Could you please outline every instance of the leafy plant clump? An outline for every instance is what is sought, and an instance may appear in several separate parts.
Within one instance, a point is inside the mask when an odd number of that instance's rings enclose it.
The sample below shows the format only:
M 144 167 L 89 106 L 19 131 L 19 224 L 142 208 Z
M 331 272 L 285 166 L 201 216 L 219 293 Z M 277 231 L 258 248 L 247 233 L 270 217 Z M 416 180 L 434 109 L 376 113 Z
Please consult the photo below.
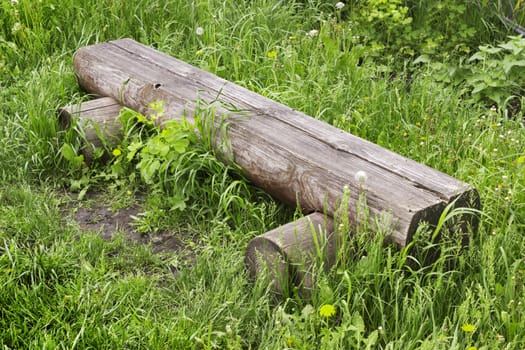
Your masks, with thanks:
M 343 13 L 353 29 L 353 37 L 360 43 L 371 49 L 371 55 L 382 60 L 402 57 L 406 59 L 412 59 L 421 55 L 427 55 L 441 59 L 446 57 L 467 54 L 478 44 L 497 33 L 494 29 L 494 25 L 497 21 L 490 22 L 486 19 L 496 14 L 493 4 L 489 2 L 466 1 L 416 1 L 396 0 L 392 1 L 378 0 L 367 0 L 365 1 L 350 1 L 348 6 Z
M 437 78 L 441 81 L 454 84 L 458 88 L 462 87 L 471 94 L 473 102 L 480 102 L 488 106 L 493 105 L 503 110 L 507 109 L 509 115 L 518 114 L 522 108 L 523 100 L 525 93 L 525 39 L 520 36 L 511 36 L 507 41 L 496 45 L 483 45 L 469 58 L 458 65 L 438 63 L 432 65 L 438 70 Z

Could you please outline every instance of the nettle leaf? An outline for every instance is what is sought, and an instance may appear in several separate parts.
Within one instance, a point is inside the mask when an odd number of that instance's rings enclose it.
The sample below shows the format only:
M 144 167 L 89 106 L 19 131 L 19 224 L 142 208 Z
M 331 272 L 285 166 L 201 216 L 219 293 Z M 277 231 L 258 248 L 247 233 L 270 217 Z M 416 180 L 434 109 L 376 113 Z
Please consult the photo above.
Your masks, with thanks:
M 512 68 L 516 66 L 525 67 L 525 60 L 515 60 L 507 56 L 506 56 L 503 61 L 502 63 L 504 70 L 506 74 L 509 74 Z
M 483 45 L 479 47 L 480 52 L 484 52 L 490 54 L 495 54 L 499 53 L 504 49 L 500 47 L 495 47 Z
M 500 89 L 488 89 L 484 91 L 483 90 L 483 94 L 489 99 L 495 103 L 499 106 L 502 106 L 508 94 L 503 91 Z
M 499 47 L 507 50 L 512 52 L 513 55 L 517 56 L 521 54 L 521 53 L 525 48 L 525 39 L 524 39 L 520 36 L 510 36 L 511 40 L 505 43 L 497 45 L 499 46 Z
M 468 62 L 471 62 L 477 60 L 485 60 L 487 56 L 486 55 L 484 52 L 477 52 L 468 59 Z

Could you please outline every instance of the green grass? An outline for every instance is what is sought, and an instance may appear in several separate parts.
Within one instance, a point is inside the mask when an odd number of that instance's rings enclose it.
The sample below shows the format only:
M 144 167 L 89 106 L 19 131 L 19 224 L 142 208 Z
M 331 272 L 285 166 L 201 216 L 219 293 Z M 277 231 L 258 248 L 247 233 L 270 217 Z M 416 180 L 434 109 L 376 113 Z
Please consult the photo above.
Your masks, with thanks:
M 368 348 L 389 349 L 522 349 L 525 336 L 525 235 L 525 134 L 522 109 L 515 116 L 473 100 L 464 85 L 439 83 L 431 66 L 411 64 L 421 49 L 412 56 L 394 45 L 378 53 L 372 41 L 381 41 L 382 34 L 365 39 L 356 37 L 361 31 L 373 36 L 376 27 L 355 19 L 364 3 L 349 2 L 355 13 L 338 13 L 331 1 L 224 0 L 74 1 L 2 1 L 0 5 L 0 326 L 0 345 L 7 349 L 32 348 L 257 349 Z M 88 98 L 78 87 L 72 68 L 72 56 L 80 46 L 128 36 L 350 132 L 474 185 L 479 190 L 483 206 L 479 231 L 471 235 L 468 249 L 461 251 L 457 242 L 445 240 L 434 265 L 418 263 L 429 250 L 428 233 L 422 227 L 412 246 L 399 252 L 363 227 L 351 240 L 353 250 L 340 252 L 341 266 L 325 273 L 319 268 L 310 300 L 293 295 L 276 300 L 264 282 L 249 282 L 243 263 L 244 248 L 253 237 L 301 215 L 248 184 L 236 169 L 219 163 L 205 144 L 193 143 L 181 157 L 170 176 L 158 179 L 162 186 L 147 185 L 131 163 L 116 171 L 117 160 L 89 168 L 74 166 L 61 156 L 64 143 L 78 151 L 81 142 L 70 132 L 58 129 L 55 108 Z M 159 230 L 188 233 L 193 259 L 185 259 L 182 253 L 153 253 L 152 247 L 129 242 L 124 236 L 104 242 L 97 233 L 84 231 L 63 213 L 64 189 L 70 189 L 72 181 L 96 191 L 105 190 L 115 207 L 127 205 L 122 193 L 146 193 L 145 213 L 137 222 L 138 227 L 153 234 Z M 462 43 L 462 48 L 450 56 L 436 50 L 432 59 L 451 64 L 483 43 L 480 38 L 503 39 L 507 33 L 484 9 L 463 23 L 476 32 L 463 44 L 461 34 L 450 38 L 447 48 Z M 454 21 L 431 24 L 418 16 L 414 25 L 450 33 Z M 433 3 L 405 1 L 414 17 Z M 318 313 L 324 303 L 336 307 L 336 315 L 326 318 Z M 180 201 L 180 194 L 185 197 L 184 210 L 170 209 Z M 455 7 L 456 19 L 464 18 L 461 7 Z M 396 22 L 389 29 L 406 33 Z M 135 133 L 126 142 L 138 141 Z M 198 26 L 205 32 L 196 36 Z

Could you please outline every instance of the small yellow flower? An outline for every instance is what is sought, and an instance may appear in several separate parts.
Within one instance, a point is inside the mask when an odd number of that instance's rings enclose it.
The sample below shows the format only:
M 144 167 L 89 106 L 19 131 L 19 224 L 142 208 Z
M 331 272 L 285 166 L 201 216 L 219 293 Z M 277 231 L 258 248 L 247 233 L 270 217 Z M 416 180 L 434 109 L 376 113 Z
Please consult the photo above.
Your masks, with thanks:
M 467 333 L 472 333 L 474 332 L 476 328 L 475 325 L 468 323 L 467 324 L 463 324 L 461 327 L 462 330 Z
M 273 50 L 268 52 L 267 51 L 267 56 L 268 58 L 272 58 L 272 59 L 276 57 L 277 55 L 277 51 Z
M 198 56 L 203 55 L 204 54 L 204 50 L 200 49 L 201 50 L 198 50 L 194 53 Z
M 475 346 L 471 346 L 466 349 L 468 350 L 477 350 L 477 347 Z
M 297 36 L 295 35 L 292 35 L 288 38 L 292 41 L 297 39 Z
M 320 307 L 319 312 L 320 316 L 327 318 L 329 318 L 336 314 L 336 310 L 334 306 L 330 304 L 325 304 Z
M 121 149 L 119 148 L 117 148 L 112 151 L 113 156 L 117 157 L 121 155 L 122 153 Z

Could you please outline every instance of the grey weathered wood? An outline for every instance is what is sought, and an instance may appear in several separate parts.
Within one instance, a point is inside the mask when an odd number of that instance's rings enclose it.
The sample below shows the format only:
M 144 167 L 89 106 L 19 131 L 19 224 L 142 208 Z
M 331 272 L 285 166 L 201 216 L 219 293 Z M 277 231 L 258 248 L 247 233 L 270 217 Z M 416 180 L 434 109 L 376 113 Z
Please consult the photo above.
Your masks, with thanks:
M 278 294 L 285 295 L 290 288 L 297 285 L 303 295 L 308 295 L 314 284 L 312 271 L 315 261 L 322 261 L 326 270 L 335 263 L 337 242 L 334 232 L 334 224 L 332 219 L 320 213 L 315 212 L 295 221 L 279 227 L 255 238 L 250 241 L 246 249 L 245 258 L 245 263 L 250 275 L 254 279 L 259 277 L 266 270 L 273 283 L 272 290 Z
M 150 111 L 149 104 L 154 101 L 165 101 L 165 118 L 192 118 L 199 99 L 208 103 L 217 99 L 244 112 L 221 114 L 227 121 L 227 136 L 217 133 L 222 142 L 227 142 L 231 159 L 242 168 L 253 183 L 278 198 L 292 205 L 298 204 L 306 211 L 324 211 L 333 217 L 339 207 L 344 186 L 350 187 L 351 203 L 348 214 L 354 223 L 358 223 L 356 204 L 361 194 L 365 194 L 371 222 L 388 212 L 391 217 L 391 240 L 401 246 L 406 245 L 422 221 L 436 224 L 446 205 L 454 201 L 457 207 L 480 208 L 479 195 L 473 187 L 448 175 L 404 157 L 260 95 L 129 39 L 123 39 L 80 48 L 74 57 L 74 68 L 82 87 L 89 92 L 118 99 L 126 106 L 147 115 Z M 361 185 L 353 178 L 358 171 L 365 171 L 369 179 Z M 223 120 L 215 117 L 215 128 L 219 131 L 224 125 Z M 468 219 L 476 227 L 478 218 L 474 216 Z
M 103 147 L 103 142 L 99 136 L 104 137 L 106 143 L 110 144 L 118 144 L 122 138 L 121 131 L 121 126 L 119 118 L 121 107 L 120 103 L 112 97 L 104 97 L 59 108 L 57 112 L 60 126 L 64 129 L 74 126 L 83 137 L 85 142 L 82 152 L 87 163 L 91 162 L 93 155 L 94 148 Z

